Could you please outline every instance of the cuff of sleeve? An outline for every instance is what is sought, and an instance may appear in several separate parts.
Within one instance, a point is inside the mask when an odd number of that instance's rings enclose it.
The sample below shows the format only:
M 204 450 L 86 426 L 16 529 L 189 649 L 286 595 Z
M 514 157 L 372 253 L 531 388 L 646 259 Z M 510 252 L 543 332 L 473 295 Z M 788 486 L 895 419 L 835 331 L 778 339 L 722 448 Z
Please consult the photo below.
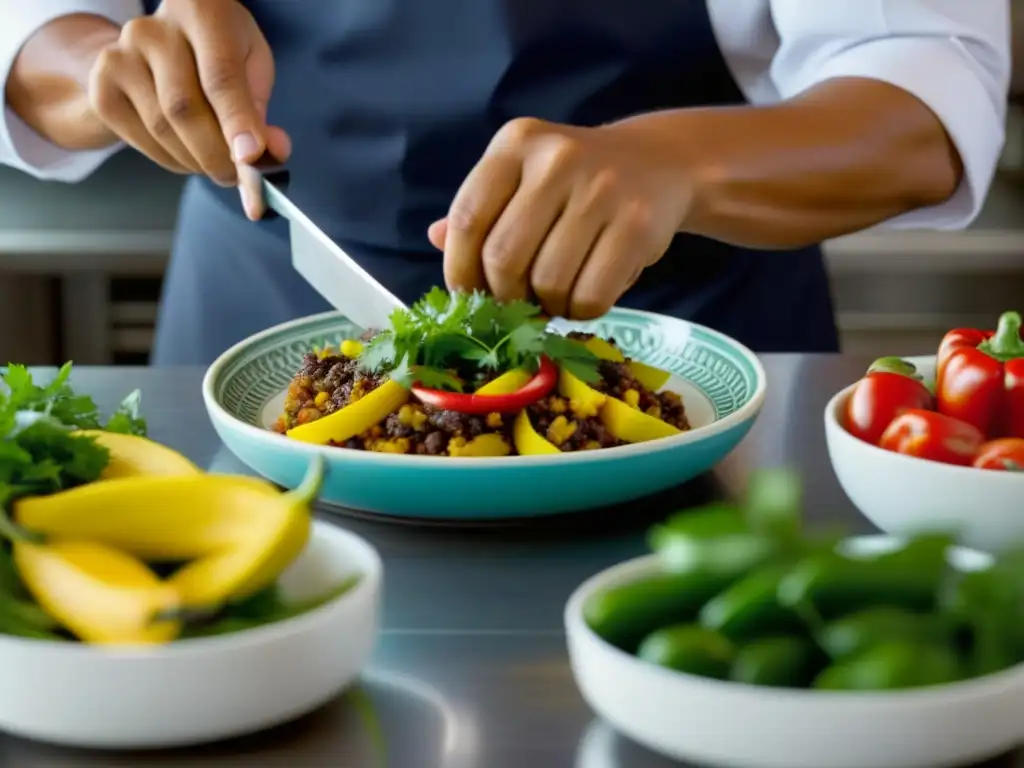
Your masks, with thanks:
M 38 178 L 70 182 L 80 181 L 90 174 L 109 157 L 120 149 L 118 145 L 100 150 L 84 152 L 75 152 L 63 149 L 42 138 L 5 105 L 0 117 L 0 163 L 14 167 Z M 18 11 L 0 27 L 0 94 L 5 89 L 11 68 L 24 43 L 38 30 L 49 22 L 66 15 L 84 12 L 104 17 L 119 25 L 142 14 L 140 0 L 107 0 L 84 9 L 78 3 L 67 0 L 32 0 L 21 4 Z
M 930 108 L 942 123 L 960 155 L 964 170 L 962 182 L 951 198 L 942 204 L 909 212 L 881 224 L 881 228 L 892 229 L 927 228 L 949 230 L 962 229 L 972 222 L 980 211 L 992 181 L 1005 138 L 1003 98 L 985 89 L 984 80 L 975 73 L 980 64 L 964 49 L 962 42 L 949 38 L 891 38 L 871 41 L 846 49 L 821 62 L 803 77 L 779 84 L 783 97 L 788 98 L 824 81 L 842 77 L 863 77 L 887 82 L 914 95 Z

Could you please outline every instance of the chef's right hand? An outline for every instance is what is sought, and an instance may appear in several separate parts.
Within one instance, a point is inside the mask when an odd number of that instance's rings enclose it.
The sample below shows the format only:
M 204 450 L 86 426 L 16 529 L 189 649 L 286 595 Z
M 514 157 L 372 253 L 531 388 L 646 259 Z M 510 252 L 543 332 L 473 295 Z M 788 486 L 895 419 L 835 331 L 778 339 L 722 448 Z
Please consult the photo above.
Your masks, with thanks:
M 257 160 L 265 151 L 284 161 L 291 150 L 289 138 L 281 128 L 266 125 L 267 109 L 274 81 L 274 63 L 270 48 L 250 13 L 236 0 L 163 0 L 156 14 L 131 20 L 123 27 L 119 39 L 100 52 L 89 76 L 90 106 L 115 134 L 163 167 L 177 173 L 206 175 L 222 186 L 238 185 L 247 214 L 255 220 L 263 214 L 257 179 L 239 165 Z

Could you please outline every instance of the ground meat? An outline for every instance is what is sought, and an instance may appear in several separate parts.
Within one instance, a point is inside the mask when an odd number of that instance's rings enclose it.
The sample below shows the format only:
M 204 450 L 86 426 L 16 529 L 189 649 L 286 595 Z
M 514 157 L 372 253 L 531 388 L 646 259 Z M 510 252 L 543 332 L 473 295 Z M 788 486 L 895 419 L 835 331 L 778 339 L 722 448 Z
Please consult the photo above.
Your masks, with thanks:
M 512 433 L 514 414 L 471 415 L 441 409 L 411 401 L 363 434 L 333 445 L 354 450 L 431 455 L 468 455 L 485 445 L 488 452 L 472 455 L 506 455 L 514 452 Z M 279 433 L 330 414 L 373 391 L 384 379 L 362 369 L 356 359 L 327 350 L 306 355 L 286 394 L 284 412 L 274 427 Z M 565 452 L 613 447 L 624 443 L 611 435 L 595 413 L 574 413 L 569 402 L 555 393 L 528 407 L 530 422 L 537 432 Z M 623 362 L 600 361 L 598 368 L 600 380 L 591 384 L 593 388 L 684 430 L 689 428 L 681 398 L 674 392 L 651 392 L 634 378 L 627 359 Z M 576 332 L 569 336 L 583 342 L 592 335 Z M 368 331 L 361 339 L 365 342 L 374 336 Z
M 567 401 L 563 398 L 556 395 L 549 395 L 528 408 L 528 415 L 535 431 L 564 452 L 612 447 L 624 444 L 609 433 L 597 416 L 580 417 L 572 412 Z
M 354 391 L 358 398 L 375 389 L 381 382 L 380 378 L 360 368 L 358 361 L 340 355 L 311 353 L 304 356 L 302 365 L 290 384 L 286 395 L 283 414 L 274 425 L 274 430 L 283 432 L 297 425 L 308 423 L 338 410 L 351 402 Z
M 682 401 L 678 394 L 670 391 L 653 393 L 633 377 L 628 358 L 623 362 L 601 361 L 597 369 L 601 378 L 599 382 L 592 384 L 593 388 L 624 401 L 628 404 L 649 415 L 663 420 L 681 430 L 686 430 L 690 428 Z

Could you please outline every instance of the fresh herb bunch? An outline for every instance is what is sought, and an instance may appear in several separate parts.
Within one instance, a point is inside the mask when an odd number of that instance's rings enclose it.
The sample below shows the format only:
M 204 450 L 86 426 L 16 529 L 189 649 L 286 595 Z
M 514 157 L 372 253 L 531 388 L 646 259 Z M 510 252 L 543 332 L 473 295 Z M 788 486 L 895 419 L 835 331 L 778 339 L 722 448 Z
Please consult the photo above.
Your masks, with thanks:
M 72 363 L 66 363 L 59 371 L 56 377 L 45 386 L 36 384 L 28 369 L 21 365 L 9 365 L 0 378 L 3 384 L 0 388 L 0 507 L 21 496 L 51 493 L 97 480 L 109 461 L 109 452 L 90 437 L 75 434 L 76 430 L 104 429 L 108 431 L 139 435 L 145 435 L 146 423 L 139 415 L 140 394 L 137 390 L 126 397 L 114 414 L 104 424 L 95 403 L 89 396 L 75 394 L 69 383 Z
M 391 327 L 378 334 L 367 346 L 361 358 L 364 368 L 376 373 L 388 373 L 391 378 L 406 387 L 416 383 L 429 388 L 463 391 L 465 381 L 476 383 L 490 374 L 521 368 L 536 372 L 542 355 L 587 383 L 598 380 L 598 358 L 582 343 L 549 331 L 539 306 L 525 301 L 502 303 L 482 292 L 448 292 L 436 287 L 408 309 L 395 310 L 390 319 Z

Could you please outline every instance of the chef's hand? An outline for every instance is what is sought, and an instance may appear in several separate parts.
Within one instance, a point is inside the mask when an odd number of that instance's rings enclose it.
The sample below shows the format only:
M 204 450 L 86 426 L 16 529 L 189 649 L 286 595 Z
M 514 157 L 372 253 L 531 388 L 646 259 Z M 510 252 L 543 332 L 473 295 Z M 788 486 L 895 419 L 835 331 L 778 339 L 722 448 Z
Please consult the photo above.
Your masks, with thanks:
M 267 107 L 274 81 L 274 64 L 270 48 L 250 13 L 236 0 L 164 0 L 155 14 L 131 20 L 123 27 L 118 40 L 101 50 L 89 75 L 90 106 L 117 136 L 168 170 L 178 173 L 206 175 L 222 186 L 238 185 L 249 217 L 259 218 L 262 204 L 253 174 L 240 174 L 238 164 L 255 160 L 266 150 L 283 161 L 290 152 L 290 141 L 282 129 L 266 125 Z
M 659 260 L 684 222 L 692 195 L 675 159 L 668 154 L 669 143 L 641 126 L 641 118 L 598 128 L 572 127 L 529 118 L 513 120 L 500 130 L 460 188 L 446 218 L 432 224 L 428 235 L 433 244 L 444 251 L 444 273 L 449 289 L 485 289 L 502 301 L 535 297 L 549 315 L 589 319 L 604 314 L 639 277 L 643 269 Z

